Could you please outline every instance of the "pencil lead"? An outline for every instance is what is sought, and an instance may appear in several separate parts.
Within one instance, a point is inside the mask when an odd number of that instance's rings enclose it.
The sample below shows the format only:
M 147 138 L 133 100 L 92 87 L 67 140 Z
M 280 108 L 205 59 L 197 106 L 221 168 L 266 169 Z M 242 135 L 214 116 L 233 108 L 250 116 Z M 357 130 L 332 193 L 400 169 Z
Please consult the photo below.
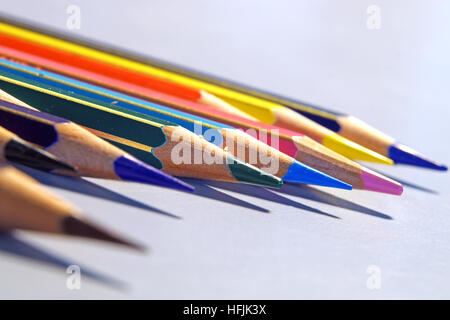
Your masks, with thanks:
M 361 176 L 364 182 L 364 189 L 367 190 L 380 192 L 390 194 L 397 195 L 401 195 L 403 192 L 403 186 L 399 183 L 391 179 L 381 175 L 369 169 L 365 168 L 361 168 Z
M 447 166 L 428 159 L 414 150 L 404 145 L 400 144 L 394 144 L 389 147 L 388 153 L 389 151 L 389 157 L 397 164 L 404 164 L 422 167 L 442 171 L 446 171 L 448 170 Z
M 49 172 L 53 170 L 62 170 L 74 172 L 77 170 L 68 164 L 63 162 L 51 154 L 43 150 L 37 148 L 28 143 L 21 139 L 16 138 L 12 138 L 6 145 L 4 149 L 5 158 L 9 161 L 25 165 L 40 170 Z
M 342 189 L 351 190 L 352 186 L 348 184 L 330 176 L 322 172 L 312 168 L 296 160 L 292 164 L 285 176 L 283 178 L 284 181 L 315 185 L 321 186 L 338 188 Z
M 85 220 L 80 219 L 73 216 L 67 216 L 61 221 L 62 228 L 65 234 L 76 236 L 84 237 L 110 242 L 127 246 L 140 251 L 145 251 L 145 247 L 141 245 L 123 239 L 90 223 Z
M 114 163 L 115 172 L 120 178 L 127 181 L 144 183 L 177 189 L 183 191 L 194 192 L 194 187 L 182 181 L 144 163 L 127 155 L 125 155 L 118 158 Z

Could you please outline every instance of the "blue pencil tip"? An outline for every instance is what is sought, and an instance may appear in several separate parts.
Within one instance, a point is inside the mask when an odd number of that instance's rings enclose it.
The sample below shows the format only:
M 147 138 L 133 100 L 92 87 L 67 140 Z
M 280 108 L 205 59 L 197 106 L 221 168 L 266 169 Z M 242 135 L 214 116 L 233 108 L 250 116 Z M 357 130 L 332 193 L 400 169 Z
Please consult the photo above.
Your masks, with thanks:
M 322 172 L 308 166 L 296 160 L 292 164 L 285 176 L 282 178 L 284 181 L 291 182 L 306 184 L 316 185 L 321 186 L 338 188 L 342 189 L 351 190 L 352 186 L 326 174 Z
M 442 171 L 446 171 L 448 170 L 447 166 L 428 159 L 423 156 L 410 148 L 401 144 L 394 144 L 389 147 L 388 153 L 389 151 L 389 157 L 393 160 L 395 164 L 404 164 L 422 167 Z
M 122 180 L 150 184 L 184 191 L 193 192 L 195 188 L 184 182 L 142 162 L 129 156 L 120 156 L 114 163 L 114 168 L 116 173 Z

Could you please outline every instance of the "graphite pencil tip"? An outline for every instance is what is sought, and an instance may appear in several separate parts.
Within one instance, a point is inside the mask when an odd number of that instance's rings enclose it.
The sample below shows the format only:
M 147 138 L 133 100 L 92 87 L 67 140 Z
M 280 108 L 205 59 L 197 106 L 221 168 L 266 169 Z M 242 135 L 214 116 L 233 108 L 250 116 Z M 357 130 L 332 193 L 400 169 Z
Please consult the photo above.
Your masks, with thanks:
M 114 168 L 116 173 L 122 180 L 150 184 L 185 191 L 192 192 L 194 191 L 194 187 L 184 182 L 161 171 L 146 164 L 141 161 L 126 155 L 118 158 L 114 163 Z
M 432 169 L 442 171 L 446 171 L 448 170 L 447 166 L 428 159 L 414 150 L 404 145 L 400 144 L 394 144 L 389 147 L 388 153 L 389 151 L 389 157 L 393 160 L 395 164 L 404 164 Z
M 237 181 L 245 183 L 274 188 L 279 188 L 283 185 L 283 181 L 279 178 L 270 174 L 264 172 L 254 166 L 242 161 L 235 157 L 227 155 L 227 164 L 233 176 Z
M 361 177 L 364 182 L 364 189 L 367 190 L 396 195 L 401 195 L 403 192 L 403 186 L 399 183 L 393 180 L 366 168 L 361 168 Z
M 6 145 L 4 149 L 5 158 L 9 161 L 28 166 L 37 169 L 48 172 L 54 170 L 61 170 L 75 172 L 76 170 L 75 168 L 63 162 L 51 154 L 43 150 L 37 148 L 28 143 L 21 139 L 16 138 L 12 138 Z
M 285 176 L 282 178 L 284 181 L 315 185 L 321 186 L 338 188 L 342 189 L 351 190 L 352 186 L 326 174 L 320 171 L 310 167 L 296 160 L 292 164 Z
M 72 216 L 68 216 L 63 219 L 61 225 L 64 233 L 69 235 L 82 237 L 105 241 L 126 246 L 140 251 L 144 251 L 147 249 L 143 246 L 123 239 L 115 235 L 108 231 L 106 231 L 92 223 L 86 221 Z

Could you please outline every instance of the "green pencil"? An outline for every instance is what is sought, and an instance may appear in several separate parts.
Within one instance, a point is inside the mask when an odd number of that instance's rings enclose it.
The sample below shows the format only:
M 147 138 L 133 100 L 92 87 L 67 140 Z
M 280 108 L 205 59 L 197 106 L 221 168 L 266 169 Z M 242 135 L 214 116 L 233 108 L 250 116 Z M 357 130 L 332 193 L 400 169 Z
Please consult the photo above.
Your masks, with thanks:
M 169 174 L 178 176 L 246 183 L 278 188 L 282 185 L 282 180 L 236 158 L 225 151 L 195 134 L 175 124 L 121 108 L 90 101 L 76 95 L 64 95 L 60 90 L 20 77 L 0 71 L 0 88 L 16 98 L 41 111 L 48 113 L 73 121 L 89 130 L 93 133 L 135 156 L 139 159 Z

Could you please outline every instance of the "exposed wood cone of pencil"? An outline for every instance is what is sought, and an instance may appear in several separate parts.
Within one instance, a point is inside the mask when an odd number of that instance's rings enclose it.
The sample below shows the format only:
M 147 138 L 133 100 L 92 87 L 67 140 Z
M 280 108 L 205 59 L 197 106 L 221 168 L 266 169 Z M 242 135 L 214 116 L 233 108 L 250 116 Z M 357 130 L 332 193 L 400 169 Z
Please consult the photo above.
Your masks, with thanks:
M 36 231 L 50 233 L 76 236 L 96 239 L 123 245 L 141 250 L 144 248 L 139 245 L 135 244 L 99 227 L 83 218 L 79 209 L 67 202 L 55 196 L 48 191 L 35 180 L 13 167 L 3 162 L 0 166 L 0 229 L 6 231 L 17 229 Z
M 0 126 L 0 161 L 10 161 L 31 167 L 40 170 L 50 172 L 57 170 L 63 170 L 69 172 L 76 172 L 75 168 L 61 161 L 51 154 L 34 146 L 20 138 L 16 135 Z

